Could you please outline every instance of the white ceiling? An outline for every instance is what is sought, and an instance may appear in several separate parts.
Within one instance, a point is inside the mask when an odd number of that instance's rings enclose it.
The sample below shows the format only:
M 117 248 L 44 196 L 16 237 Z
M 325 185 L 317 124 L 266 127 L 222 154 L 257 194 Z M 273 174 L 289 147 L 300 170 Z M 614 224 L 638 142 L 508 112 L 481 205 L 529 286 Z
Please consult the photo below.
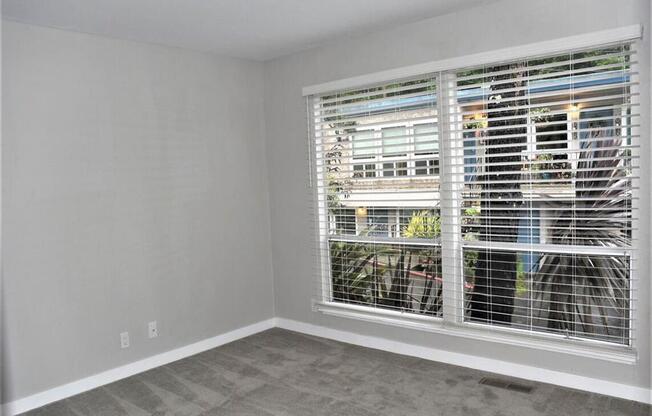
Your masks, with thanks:
M 162 44 L 251 59 L 265 60 L 307 49 L 344 36 L 358 35 L 487 3 L 495 0 L 2 0 L 3 17 L 11 20 L 126 39 Z

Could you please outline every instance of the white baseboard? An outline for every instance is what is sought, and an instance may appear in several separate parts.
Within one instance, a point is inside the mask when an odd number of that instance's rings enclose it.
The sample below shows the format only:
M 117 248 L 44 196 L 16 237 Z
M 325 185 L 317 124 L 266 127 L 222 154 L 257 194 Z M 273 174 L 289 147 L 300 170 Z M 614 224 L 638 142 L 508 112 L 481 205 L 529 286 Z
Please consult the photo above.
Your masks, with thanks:
M 348 332 L 298 321 L 281 318 L 272 318 L 182 347 L 150 357 L 29 396 L 5 404 L 2 408 L 5 416 L 13 416 L 84 392 L 166 364 L 240 339 L 271 328 L 276 327 L 362 346 L 454 365 L 566 387 L 601 394 L 652 404 L 652 391 L 643 388 L 524 365 L 452 352 Z
M 23 398 L 7 403 L 3 407 L 4 415 L 13 416 L 84 392 L 131 376 L 202 352 L 254 334 L 275 327 L 276 320 L 271 318 L 204 340 L 150 357 L 60 386 Z
M 285 329 L 357 345 L 454 365 L 480 370 L 503 375 L 561 386 L 645 403 L 652 404 L 652 391 L 648 389 L 592 378 L 520 364 L 457 353 L 449 351 L 426 347 L 343 331 L 298 321 L 281 318 L 276 318 L 276 326 Z

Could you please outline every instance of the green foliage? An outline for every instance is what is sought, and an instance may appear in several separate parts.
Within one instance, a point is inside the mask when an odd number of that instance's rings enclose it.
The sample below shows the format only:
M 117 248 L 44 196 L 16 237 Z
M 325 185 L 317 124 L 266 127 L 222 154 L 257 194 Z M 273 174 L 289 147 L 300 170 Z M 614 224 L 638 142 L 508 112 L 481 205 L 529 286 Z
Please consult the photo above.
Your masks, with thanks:
M 458 86 L 464 86 L 471 85 L 482 82 L 485 77 L 484 76 L 485 72 L 484 68 L 477 68 L 475 69 L 459 71 L 457 74 L 457 78 L 470 78 L 458 81 Z
M 441 315 L 442 297 L 440 247 L 417 247 L 370 244 L 354 242 L 332 241 L 330 245 L 331 265 L 331 279 L 333 300 L 339 302 L 384 307 L 403 310 L 407 312 L 435 315 Z
M 327 199 L 327 204 L 329 211 L 333 212 L 337 208 L 341 207 L 341 198 L 348 198 L 351 181 L 347 179 L 341 170 L 342 159 L 345 157 L 344 146 L 341 137 L 337 137 L 337 141 L 324 155 L 326 162 Z
M 472 280 L 475 275 L 475 268 L 480 255 L 477 250 L 464 250 L 464 276 L 468 278 L 468 280 Z M 470 207 L 465 209 L 464 210 L 464 214 L 463 225 L 468 225 L 474 222 L 476 220 L 468 217 L 479 216 L 481 211 L 479 207 Z M 477 241 L 477 234 L 472 232 L 467 229 L 463 229 L 463 237 L 464 241 Z
M 370 265 L 377 254 L 370 245 L 362 243 L 344 242 L 336 241 L 330 243 L 331 269 L 332 287 L 334 299 L 351 303 L 366 303 L 371 276 L 367 270 L 367 266 Z
M 464 210 L 464 215 L 467 216 L 478 216 L 480 213 L 480 208 L 476 207 L 469 207 Z
M 571 59 L 580 61 L 573 64 L 573 70 L 589 68 L 599 71 L 602 67 L 610 65 L 621 64 L 625 66 L 629 64 L 629 56 L 617 54 L 624 52 L 620 47 L 613 47 L 611 48 L 603 48 L 580 52 L 576 52 L 571 55 L 567 54 L 530 60 L 527 64 L 531 67 L 542 66 L 542 68 L 534 69 L 530 70 L 529 76 L 534 76 L 566 71 L 571 69 L 569 61 Z M 556 66 L 549 65 L 556 63 L 560 64 Z M 592 60 L 589 58 L 596 58 Z
M 420 211 L 413 214 L 408 224 L 403 231 L 403 237 L 410 238 L 421 238 L 432 239 L 438 237 L 441 233 L 441 218 L 430 211 Z
M 550 113 L 550 108 L 546 107 L 542 107 L 540 108 L 534 108 L 530 109 L 529 113 L 531 117 L 531 119 L 535 122 L 545 122 L 550 121 L 551 118 Z
M 627 322 L 622 314 L 629 310 L 630 268 L 628 256 L 572 255 L 557 253 L 546 253 L 540 258 L 533 276 L 533 293 L 536 301 L 542 302 L 542 309 L 548 320 L 548 328 L 560 331 L 581 331 L 584 335 L 591 334 L 598 338 L 604 335 L 614 337 L 608 340 L 625 340 L 628 336 Z M 622 138 L 614 137 L 599 145 L 587 146 L 585 157 L 578 164 L 578 180 L 601 186 L 580 188 L 575 191 L 576 202 L 574 209 L 578 218 L 569 226 L 563 206 L 556 212 L 551 212 L 550 216 L 555 219 L 550 226 L 552 242 L 556 244 L 573 245 L 586 245 L 598 247 L 628 247 L 631 243 L 631 235 L 623 223 L 623 212 L 631 202 L 629 192 L 626 185 L 629 179 L 620 167 L 619 149 L 622 143 Z M 614 325 L 609 322 L 615 316 L 620 316 Z M 605 133 L 594 133 L 596 137 Z
M 527 282 L 527 276 L 524 269 L 524 265 L 523 260 L 519 259 L 516 265 L 516 271 L 517 275 L 516 280 L 516 292 L 517 296 L 522 296 L 526 295 L 528 291 Z
M 553 159 L 552 154 L 548 153 L 542 153 L 537 155 L 534 159 L 534 163 L 529 166 L 532 171 L 544 171 L 551 170 L 555 169 L 555 164 L 552 163 Z

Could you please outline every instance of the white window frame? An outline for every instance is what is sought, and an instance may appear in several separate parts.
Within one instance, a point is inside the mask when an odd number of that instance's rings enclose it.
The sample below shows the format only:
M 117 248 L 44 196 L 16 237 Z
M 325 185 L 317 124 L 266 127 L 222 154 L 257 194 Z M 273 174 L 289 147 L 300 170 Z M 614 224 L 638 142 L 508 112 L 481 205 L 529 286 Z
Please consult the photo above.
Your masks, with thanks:
M 532 348 L 633 365 L 638 361 L 637 338 L 633 338 L 631 346 L 622 346 L 591 339 L 568 339 L 562 334 L 543 333 L 508 327 L 499 327 L 464 321 L 460 308 L 452 302 L 444 303 L 443 319 L 389 310 L 376 309 L 363 306 L 322 301 L 330 297 L 330 266 L 326 258 L 320 265 L 322 273 L 322 300 L 314 300 L 312 309 L 325 314 L 410 328 L 460 337 Z M 642 35 L 642 25 L 632 25 L 624 27 L 574 36 L 416 65 L 305 87 L 302 92 L 309 100 L 312 95 L 401 79 L 428 73 L 439 73 L 440 92 L 452 92 L 454 88 L 442 88 L 444 83 L 452 83 L 455 79 L 446 79 L 449 72 L 460 68 L 520 59 L 524 57 L 553 54 L 575 49 L 589 48 L 611 43 L 638 40 Z M 443 287 L 444 296 L 463 302 L 464 297 L 458 295 L 463 289 L 462 263 L 461 258 L 462 246 L 483 248 L 483 242 L 465 243 L 461 241 L 459 214 L 460 202 L 459 175 L 464 176 L 464 169 L 459 160 L 463 158 L 463 150 L 458 146 L 454 150 L 450 147 L 453 140 L 461 138 L 461 117 L 449 114 L 454 97 L 439 96 L 438 103 L 439 155 L 447 155 L 440 158 L 439 170 L 441 195 L 450 195 L 441 200 L 442 234 L 454 236 L 442 246 L 442 271 L 444 276 Z M 313 194 L 317 215 L 317 243 L 321 250 L 328 249 L 328 236 L 319 229 L 324 224 L 325 202 L 313 186 Z M 597 247 L 588 249 L 587 254 L 603 254 L 607 252 L 619 255 L 626 254 L 634 263 L 637 258 L 636 250 L 606 249 Z M 548 244 L 528 245 L 528 249 L 559 252 L 560 247 Z M 636 292 L 639 274 L 637 268 L 631 268 L 631 293 Z M 310 168 L 317 152 L 312 140 L 312 134 L 308 134 Z M 630 330 L 637 335 L 637 316 L 630 318 Z M 521 250 L 517 244 L 504 243 L 506 248 Z M 632 240 L 638 241 L 638 227 L 634 226 Z M 638 105 L 638 94 L 632 94 L 632 106 Z M 318 180 L 316 169 L 311 171 L 311 182 Z M 632 314 L 639 310 L 633 306 L 639 299 L 632 297 Z M 639 189 L 639 180 L 633 179 L 632 189 Z M 632 78 L 638 78 L 638 72 L 632 64 Z M 632 137 L 639 135 L 638 127 L 632 127 Z M 633 209 L 638 209 L 638 198 L 633 198 Z M 492 243 L 492 248 L 500 248 L 496 243 Z

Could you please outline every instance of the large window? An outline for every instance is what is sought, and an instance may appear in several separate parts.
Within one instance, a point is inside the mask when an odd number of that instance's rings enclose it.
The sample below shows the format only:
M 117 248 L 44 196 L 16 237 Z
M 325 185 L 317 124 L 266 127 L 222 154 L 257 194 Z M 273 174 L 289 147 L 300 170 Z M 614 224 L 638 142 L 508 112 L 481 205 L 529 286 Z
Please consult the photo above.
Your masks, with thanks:
M 372 313 L 391 311 L 464 327 L 495 329 L 632 347 L 633 333 L 633 256 L 637 207 L 637 113 L 634 51 L 630 42 L 608 46 L 449 71 L 360 88 L 312 96 L 310 107 L 313 129 L 321 269 L 319 302 L 356 306 Z

